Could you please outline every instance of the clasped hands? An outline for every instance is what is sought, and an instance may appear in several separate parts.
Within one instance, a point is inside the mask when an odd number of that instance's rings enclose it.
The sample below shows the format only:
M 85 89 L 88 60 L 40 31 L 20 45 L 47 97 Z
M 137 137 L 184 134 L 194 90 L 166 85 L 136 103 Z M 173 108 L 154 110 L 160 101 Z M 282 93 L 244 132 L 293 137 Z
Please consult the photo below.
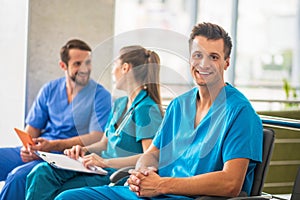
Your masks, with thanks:
M 127 181 L 130 190 L 136 193 L 137 196 L 146 197 L 150 197 L 157 196 L 161 194 L 162 194 L 160 186 L 160 182 L 162 179 L 157 173 L 157 169 L 153 167 L 146 167 L 148 168 L 129 170 L 130 176 Z

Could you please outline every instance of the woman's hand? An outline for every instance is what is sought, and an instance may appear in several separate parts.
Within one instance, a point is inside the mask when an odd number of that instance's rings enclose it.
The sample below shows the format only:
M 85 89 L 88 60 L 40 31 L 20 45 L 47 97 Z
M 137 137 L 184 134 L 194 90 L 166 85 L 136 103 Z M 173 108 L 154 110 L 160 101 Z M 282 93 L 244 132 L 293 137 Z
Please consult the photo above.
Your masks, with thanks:
M 65 155 L 69 156 L 69 157 L 77 160 L 80 157 L 86 156 L 85 155 L 88 151 L 86 147 L 83 147 L 79 145 L 76 145 L 69 149 L 65 149 L 64 152 Z
M 98 155 L 94 153 L 92 153 L 83 157 L 82 162 L 84 165 L 84 166 L 88 168 L 90 166 L 97 166 L 103 168 L 109 167 L 106 159 L 104 159 Z

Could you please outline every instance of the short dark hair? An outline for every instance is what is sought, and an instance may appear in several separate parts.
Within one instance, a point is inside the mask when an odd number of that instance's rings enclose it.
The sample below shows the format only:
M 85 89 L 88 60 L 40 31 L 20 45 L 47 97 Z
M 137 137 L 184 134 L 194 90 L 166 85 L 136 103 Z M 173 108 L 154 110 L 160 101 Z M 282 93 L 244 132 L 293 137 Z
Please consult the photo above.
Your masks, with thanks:
M 216 24 L 209 23 L 203 22 L 205 23 L 200 23 L 194 26 L 190 35 L 189 44 L 190 51 L 191 49 L 193 41 L 194 40 L 196 36 L 203 36 L 207 38 L 209 40 L 214 40 L 223 39 L 224 43 L 224 52 L 225 56 L 224 59 L 226 59 L 231 56 L 230 55 L 232 47 L 232 42 L 230 37 L 226 31 L 223 28 Z
M 69 51 L 72 49 L 77 49 L 91 52 L 92 51 L 89 45 L 83 41 L 78 39 L 74 39 L 70 40 L 61 48 L 60 53 L 60 57 L 63 62 L 67 65 L 68 65 L 68 61 L 70 60 Z

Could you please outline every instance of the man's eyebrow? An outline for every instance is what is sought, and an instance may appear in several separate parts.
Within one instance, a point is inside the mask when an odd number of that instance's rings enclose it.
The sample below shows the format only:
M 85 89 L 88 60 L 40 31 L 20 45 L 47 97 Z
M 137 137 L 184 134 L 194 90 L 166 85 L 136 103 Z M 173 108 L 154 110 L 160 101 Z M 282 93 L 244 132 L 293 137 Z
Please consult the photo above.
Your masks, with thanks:
M 210 53 L 210 55 L 214 55 L 221 56 L 218 52 L 214 52 Z
M 196 50 L 192 52 L 192 54 L 196 53 L 200 53 L 210 55 L 214 55 L 221 56 L 221 54 L 217 52 L 207 52 L 199 50 Z
M 191 52 L 193 53 L 191 54 L 198 53 L 202 53 L 204 52 L 200 50 L 196 50 Z

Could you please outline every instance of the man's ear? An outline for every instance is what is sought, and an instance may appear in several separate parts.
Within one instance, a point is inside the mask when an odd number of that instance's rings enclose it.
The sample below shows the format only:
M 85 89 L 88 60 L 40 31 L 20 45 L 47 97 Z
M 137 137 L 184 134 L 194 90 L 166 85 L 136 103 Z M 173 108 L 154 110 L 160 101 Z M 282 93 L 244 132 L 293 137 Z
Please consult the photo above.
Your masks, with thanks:
M 59 61 L 60 68 L 65 71 L 67 70 L 67 66 L 63 61 Z
M 225 61 L 224 71 L 225 70 L 227 70 L 230 64 L 230 57 L 228 57 Z
M 130 64 L 125 62 L 125 63 L 122 64 L 121 69 L 121 70 L 123 74 L 128 73 L 128 72 L 131 68 L 131 65 Z

